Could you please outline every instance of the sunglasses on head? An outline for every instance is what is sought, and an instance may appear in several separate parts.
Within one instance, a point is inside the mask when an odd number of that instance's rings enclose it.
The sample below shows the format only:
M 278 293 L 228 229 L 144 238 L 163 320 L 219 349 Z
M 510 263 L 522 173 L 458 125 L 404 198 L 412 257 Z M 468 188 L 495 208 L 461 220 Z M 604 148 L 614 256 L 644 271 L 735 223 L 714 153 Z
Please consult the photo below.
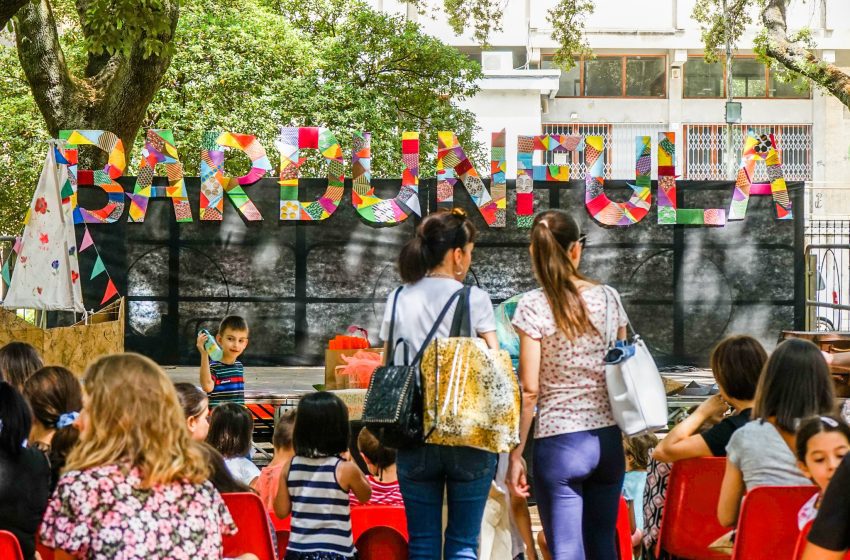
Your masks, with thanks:
M 587 235 L 583 233 L 579 233 L 581 234 L 576 242 L 580 244 L 583 249 L 586 245 Z

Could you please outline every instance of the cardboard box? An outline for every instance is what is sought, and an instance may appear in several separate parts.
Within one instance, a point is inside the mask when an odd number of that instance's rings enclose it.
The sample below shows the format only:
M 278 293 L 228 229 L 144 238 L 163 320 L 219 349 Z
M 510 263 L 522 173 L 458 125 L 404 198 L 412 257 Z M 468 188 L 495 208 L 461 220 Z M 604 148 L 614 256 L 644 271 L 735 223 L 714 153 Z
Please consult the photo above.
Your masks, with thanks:
M 343 366 L 347 364 L 340 356 L 348 357 L 352 356 L 361 350 L 349 349 L 351 350 L 326 350 L 325 355 L 325 390 L 340 389 L 349 389 L 347 376 L 338 376 L 336 373 L 337 366 Z M 384 348 L 368 348 L 362 350 L 377 353 L 383 357 Z

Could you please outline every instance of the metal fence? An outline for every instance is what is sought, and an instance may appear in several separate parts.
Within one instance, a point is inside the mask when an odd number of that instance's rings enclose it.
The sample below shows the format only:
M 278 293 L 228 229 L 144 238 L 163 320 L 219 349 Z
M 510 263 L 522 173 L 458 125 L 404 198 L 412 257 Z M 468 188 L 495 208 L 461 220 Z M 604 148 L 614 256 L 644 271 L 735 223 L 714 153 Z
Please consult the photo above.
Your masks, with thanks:
M 810 220 L 806 225 L 806 289 L 807 311 L 806 323 L 809 330 L 832 331 L 850 331 L 850 263 L 850 220 Z
M 602 136 L 604 144 L 604 178 L 609 179 L 617 179 L 630 180 L 634 178 L 635 170 L 635 153 L 634 144 L 636 136 L 650 136 L 654 143 L 657 139 L 657 133 L 665 131 L 669 128 L 666 124 L 650 123 L 611 124 L 607 123 L 569 123 L 553 124 L 543 124 L 543 133 L 583 136 Z M 587 170 L 584 159 L 575 153 L 547 154 L 546 163 L 564 164 L 568 163 L 571 167 L 571 179 L 583 179 Z M 657 180 L 657 151 L 652 150 L 652 178 Z
M 805 124 L 781 125 L 757 124 L 734 125 L 733 134 L 735 151 L 732 157 L 737 160 L 740 156 L 745 136 L 748 130 L 753 130 L 757 134 L 774 134 L 782 163 L 785 180 L 808 181 L 812 179 L 812 126 Z M 721 180 L 726 178 L 726 124 L 688 124 L 684 127 L 684 178 L 694 180 Z M 755 179 L 767 182 L 768 178 L 764 161 L 757 161 L 755 172 Z
M 650 136 L 655 143 L 657 133 L 669 130 L 669 125 L 660 123 L 548 123 L 542 126 L 543 134 L 588 135 L 602 136 L 604 143 L 604 175 L 606 179 L 631 179 L 634 175 L 635 156 L 633 147 L 635 136 Z M 750 130 L 757 134 L 773 134 L 778 146 L 786 181 L 808 181 L 812 179 L 813 158 L 811 150 L 812 126 L 805 124 L 781 125 L 757 124 L 734 125 L 733 133 L 735 149 L 734 158 L 739 159 L 746 133 Z M 725 124 L 688 124 L 683 126 L 683 155 L 679 162 L 683 171 L 682 178 L 692 180 L 722 180 L 726 178 Z M 571 179 L 584 179 L 586 168 L 583 159 L 574 153 L 546 154 L 546 163 L 571 164 Z M 759 160 L 756 165 L 755 178 L 761 181 L 768 181 L 765 163 Z M 657 179 L 657 151 L 653 149 L 652 178 Z

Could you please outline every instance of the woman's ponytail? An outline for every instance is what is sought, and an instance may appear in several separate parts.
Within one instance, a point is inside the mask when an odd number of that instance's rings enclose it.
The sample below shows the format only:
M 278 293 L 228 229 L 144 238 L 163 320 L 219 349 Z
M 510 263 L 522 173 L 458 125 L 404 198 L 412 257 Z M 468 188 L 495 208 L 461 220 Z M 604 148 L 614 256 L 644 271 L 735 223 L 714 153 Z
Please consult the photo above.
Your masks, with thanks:
M 427 268 L 425 254 L 425 248 L 422 237 L 417 233 L 412 239 L 408 240 L 403 247 L 398 258 L 398 270 L 401 278 L 404 283 L 413 283 L 423 278 L 427 272 Z
M 583 300 L 576 285 L 576 280 L 586 280 L 578 271 L 570 259 L 567 252 L 573 243 L 579 242 L 581 234 L 577 224 L 567 213 L 551 210 L 536 215 L 531 233 L 532 266 L 536 277 L 542 288 L 552 310 L 556 325 L 571 341 L 585 333 L 597 331 L 590 320 Z

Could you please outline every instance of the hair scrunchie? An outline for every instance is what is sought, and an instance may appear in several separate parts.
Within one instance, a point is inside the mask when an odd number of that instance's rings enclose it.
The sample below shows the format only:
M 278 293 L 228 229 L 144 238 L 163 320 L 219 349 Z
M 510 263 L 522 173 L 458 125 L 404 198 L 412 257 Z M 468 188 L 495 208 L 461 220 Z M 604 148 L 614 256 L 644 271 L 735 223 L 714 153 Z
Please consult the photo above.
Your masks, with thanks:
M 78 419 L 80 414 L 76 411 L 72 411 L 60 415 L 56 423 L 56 428 L 61 429 L 67 427 L 71 425 Z

